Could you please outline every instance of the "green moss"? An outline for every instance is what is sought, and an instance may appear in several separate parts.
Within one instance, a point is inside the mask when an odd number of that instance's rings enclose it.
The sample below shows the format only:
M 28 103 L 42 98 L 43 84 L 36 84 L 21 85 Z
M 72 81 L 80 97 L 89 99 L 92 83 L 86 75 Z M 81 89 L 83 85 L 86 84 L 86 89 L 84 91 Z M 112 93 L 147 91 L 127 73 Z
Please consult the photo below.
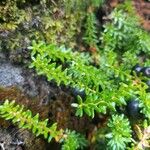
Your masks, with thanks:
M 2 1 L 0 4 L 0 31 L 1 29 L 0 40 L 2 41 L 0 44 L 1 50 L 8 51 L 13 51 L 22 52 L 22 50 L 27 48 L 30 45 L 30 41 L 35 40 L 43 40 L 47 42 L 47 43 L 64 44 L 68 46 L 73 47 L 76 45 L 76 35 L 80 33 L 81 23 L 84 17 L 82 9 L 77 11 L 79 12 L 74 11 L 70 14 L 67 13 L 65 7 L 65 2 L 61 0 L 54 2 L 45 1 L 43 0 L 39 2 L 40 1 L 18 0 L 8 0 L 6 1 Z

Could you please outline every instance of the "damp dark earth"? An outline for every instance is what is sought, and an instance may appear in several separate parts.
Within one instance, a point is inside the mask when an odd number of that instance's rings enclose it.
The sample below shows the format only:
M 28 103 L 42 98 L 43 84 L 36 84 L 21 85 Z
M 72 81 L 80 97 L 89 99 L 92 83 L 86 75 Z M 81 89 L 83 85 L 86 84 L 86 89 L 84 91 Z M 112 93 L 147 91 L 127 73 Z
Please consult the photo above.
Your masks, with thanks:
M 0 150 L 146 150 L 150 149 L 150 0 L 44 0 L 1 0 L 0 3 Z

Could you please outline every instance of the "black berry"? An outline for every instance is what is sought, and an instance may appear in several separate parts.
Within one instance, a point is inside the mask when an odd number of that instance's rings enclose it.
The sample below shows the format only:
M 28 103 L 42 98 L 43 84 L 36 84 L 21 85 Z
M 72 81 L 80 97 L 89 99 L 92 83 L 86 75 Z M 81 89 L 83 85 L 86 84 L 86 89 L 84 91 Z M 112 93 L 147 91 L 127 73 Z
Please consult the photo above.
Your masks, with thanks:
M 140 75 L 142 69 L 144 69 L 140 66 L 139 65 L 139 64 L 137 64 L 132 68 L 132 76 L 134 74 L 133 71 L 134 72 L 138 75 Z
M 72 91 L 72 95 L 75 97 L 79 96 L 83 99 L 85 99 L 86 95 L 85 90 L 80 90 L 76 88 L 73 88 Z
M 140 115 L 140 111 L 139 102 L 137 100 L 133 99 L 134 100 L 130 100 L 127 104 L 127 108 L 126 106 L 127 113 L 130 118 L 134 120 L 138 119 Z
M 149 77 L 150 77 L 150 67 L 144 67 L 144 69 L 143 67 L 141 71 L 144 76 Z

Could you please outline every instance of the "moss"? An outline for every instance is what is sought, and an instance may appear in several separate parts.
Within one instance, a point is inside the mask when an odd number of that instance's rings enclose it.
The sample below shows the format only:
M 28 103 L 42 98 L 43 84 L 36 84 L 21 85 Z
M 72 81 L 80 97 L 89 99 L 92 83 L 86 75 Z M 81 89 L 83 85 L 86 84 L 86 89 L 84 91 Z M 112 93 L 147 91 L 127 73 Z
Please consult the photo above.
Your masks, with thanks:
M 0 2 L 0 51 L 7 51 L 10 61 L 22 63 L 24 59 L 24 50 L 28 51 L 27 47 L 30 45 L 32 40 L 40 40 L 48 42 L 46 43 L 51 43 L 64 44 L 69 47 L 76 47 L 76 36 L 80 33 L 81 23 L 84 17 L 82 9 L 77 11 L 73 10 L 69 15 L 65 10 L 65 3 L 63 0 L 59 0 L 55 2 L 40 0 L 42 1 L 36 0 L 37 1 L 29 0 L 4 0 Z M 18 60 L 18 55 L 23 53 L 23 57 L 22 55 Z M 16 57 L 17 59 L 13 59 Z

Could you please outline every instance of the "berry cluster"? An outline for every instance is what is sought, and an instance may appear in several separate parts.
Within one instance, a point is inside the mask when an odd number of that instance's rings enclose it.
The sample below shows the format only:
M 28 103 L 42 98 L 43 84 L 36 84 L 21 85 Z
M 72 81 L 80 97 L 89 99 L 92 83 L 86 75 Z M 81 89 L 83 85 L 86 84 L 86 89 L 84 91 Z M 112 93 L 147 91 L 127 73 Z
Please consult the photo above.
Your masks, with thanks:
M 138 64 L 137 64 L 133 67 L 132 71 L 132 75 L 134 72 L 139 76 L 141 73 L 144 77 L 145 76 L 149 78 L 150 78 L 150 67 L 142 67 Z
M 128 101 L 126 109 L 128 114 L 131 119 L 136 119 L 140 117 L 141 115 L 140 116 L 140 111 L 139 102 L 137 98 L 135 98 L 131 99 L 130 101 Z M 150 78 L 150 67 L 142 67 L 138 64 L 136 64 L 132 69 L 132 75 L 135 74 L 138 76 L 142 75 L 143 76 Z M 147 83 L 148 89 L 147 87 L 146 92 L 150 92 L 150 80 L 145 81 L 146 85 Z
M 140 75 L 150 78 L 150 67 L 142 67 L 138 64 L 137 64 L 133 67 L 132 72 L 132 74 L 135 72 L 137 76 L 141 76 Z M 145 81 L 146 85 L 147 83 L 148 89 L 145 91 L 150 92 L 150 80 Z

